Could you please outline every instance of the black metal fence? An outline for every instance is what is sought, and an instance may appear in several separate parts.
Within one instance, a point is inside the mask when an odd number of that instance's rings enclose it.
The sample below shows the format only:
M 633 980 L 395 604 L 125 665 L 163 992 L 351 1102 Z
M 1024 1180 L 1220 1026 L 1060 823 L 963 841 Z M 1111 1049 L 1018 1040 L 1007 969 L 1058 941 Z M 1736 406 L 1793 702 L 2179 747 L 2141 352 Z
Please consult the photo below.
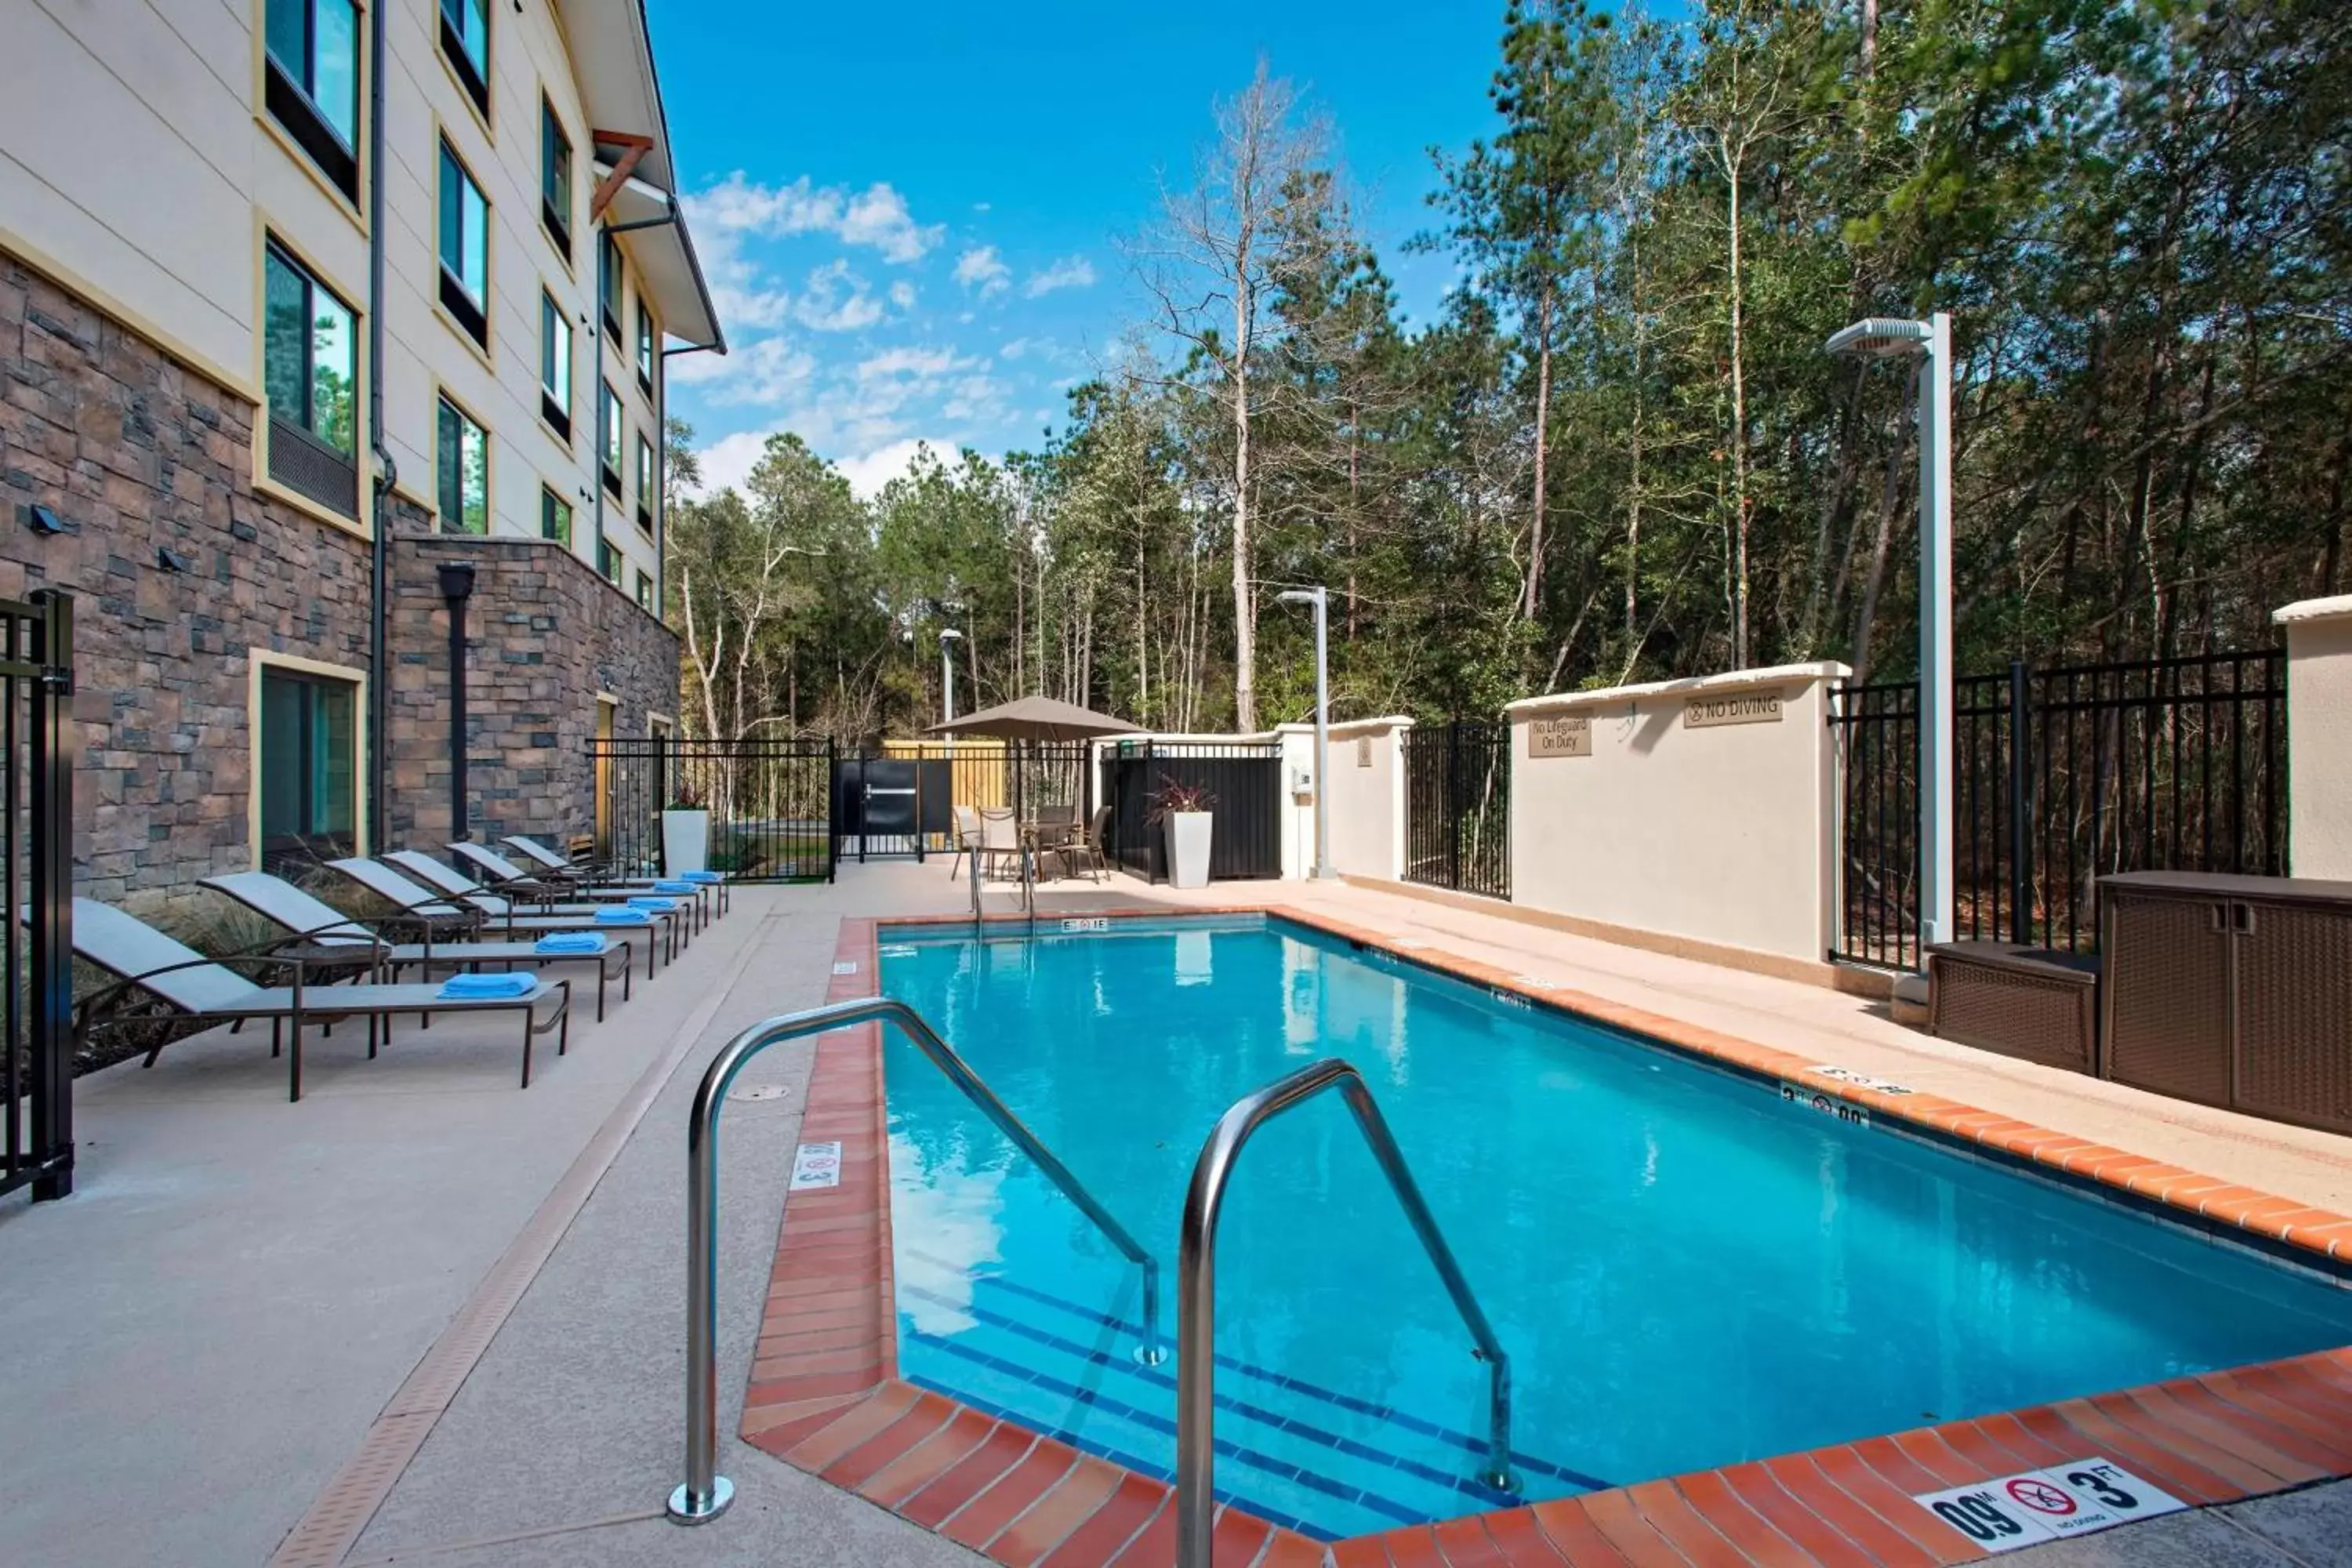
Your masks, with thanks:
M 2152 869 L 2284 874 L 2287 840 L 2285 654 L 2269 650 L 2033 670 L 2016 662 L 2006 674 L 1962 678 L 1954 683 L 1955 936 L 2017 942 L 2069 952 L 2095 950 L 2098 942 L 2097 878 L 2120 871 Z M 1843 762 L 1840 939 L 1832 957 L 1906 969 L 1919 966 L 1918 715 L 1915 684 L 1840 688 L 1832 696 L 1830 719 Z
M 0 874 L 5 878 L 5 974 L 0 976 L 0 1012 L 5 1012 L 5 1047 L 0 1057 L 0 1097 L 5 1097 L 5 1144 L 0 1144 L 0 1194 L 28 1185 L 36 1201 L 64 1196 L 72 1191 L 72 784 L 76 750 L 69 722 L 73 605 L 69 595 L 37 589 L 25 601 L 0 600 Z
M 1167 878 L 1164 826 L 1154 818 L 1157 796 L 1171 784 L 1205 789 L 1213 801 L 1210 873 L 1213 880 L 1269 879 L 1281 877 L 1282 761 L 1280 742 L 1205 742 L 1148 741 L 1120 742 L 1103 752 L 1101 798 L 1108 809 L 1105 832 L 1109 860 L 1155 883 Z
M 1058 812 L 1076 822 L 1087 822 L 1095 804 L 1087 742 L 886 742 L 838 759 L 834 783 L 834 822 L 837 858 L 857 859 L 953 853 L 957 814 L 1009 806 L 1024 821 Z
M 600 855 L 631 872 L 653 873 L 663 869 L 663 813 L 673 805 L 708 812 L 708 868 L 744 881 L 830 881 L 834 869 L 832 806 L 835 749 L 829 742 L 759 738 L 727 740 L 657 737 L 591 742 L 597 791 L 596 835 Z
M 1509 826 L 1510 822 L 1511 730 L 1507 722 L 1455 720 L 1442 725 L 1418 726 L 1406 732 L 1403 748 L 1407 824 L 1404 879 L 1409 881 L 1501 899 L 1511 896 Z

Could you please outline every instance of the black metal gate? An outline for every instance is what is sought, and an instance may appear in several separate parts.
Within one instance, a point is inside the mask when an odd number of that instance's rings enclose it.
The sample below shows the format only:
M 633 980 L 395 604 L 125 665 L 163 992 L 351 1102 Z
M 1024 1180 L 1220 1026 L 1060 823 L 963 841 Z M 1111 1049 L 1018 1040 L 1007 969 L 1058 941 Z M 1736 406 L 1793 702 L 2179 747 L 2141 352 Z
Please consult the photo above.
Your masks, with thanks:
M 1954 716 L 1955 935 L 2085 952 L 2098 946 L 2097 878 L 2116 872 L 2154 869 L 2284 875 L 2286 866 L 2288 805 L 2284 650 L 2265 650 L 2033 670 L 2019 660 L 2005 673 L 1956 679 Z M 1840 936 L 1832 958 L 1897 968 L 1919 967 L 1918 689 L 1909 683 L 1837 688 L 1829 709 L 1843 766 Z
M 833 791 L 836 858 L 865 860 L 954 852 L 958 813 L 1008 807 L 1024 822 L 1057 812 L 1075 823 L 1086 822 L 1093 806 L 1087 742 L 980 741 L 885 742 L 835 761 Z
M 1407 836 L 1404 880 L 1506 900 L 1511 897 L 1509 826 L 1510 823 L 1511 730 L 1507 722 L 1456 720 L 1442 725 L 1418 726 L 1405 732 L 1403 751 L 1406 788 Z
M 1156 883 L 1167 879 L 1164 826 L 1156 819 L 1156 798 L 1170 784 L 1203 788 L 1212 798 L 1211 879 L 1273 879 L 1281 877 L 1282 761 L 1280 742 L 1122 742 L 1104 753 L 1102 799 L 1108 808 L 1105 834 L 1109 859 L 1129 871 Z
M 7 896 L 0 996 L 6 1029 L 0 1088 L 5 1106 L 5 1146 L 0 1148 L 0 1194 L 28 1185 L 36 1202 L 69 1194 L 73 1184 L 71 974 L 72 780 L 77 752 L 68 717 L 71 700 L 72 599 L 61 592 L 44 589 L 21 601 L 0 600 L 0 853 Z
M 834 867 L 832 812 L 835 750 L 830 742 L 760 738 L 709 740 L 672 736 L 591 742 L 599 795 L 596 821 L 599 854 L 630 872 L 655 873 L 663 868 L 663 813 L 673 806 L 708 812 L 708 867 L 741 881 L 830 881 Z

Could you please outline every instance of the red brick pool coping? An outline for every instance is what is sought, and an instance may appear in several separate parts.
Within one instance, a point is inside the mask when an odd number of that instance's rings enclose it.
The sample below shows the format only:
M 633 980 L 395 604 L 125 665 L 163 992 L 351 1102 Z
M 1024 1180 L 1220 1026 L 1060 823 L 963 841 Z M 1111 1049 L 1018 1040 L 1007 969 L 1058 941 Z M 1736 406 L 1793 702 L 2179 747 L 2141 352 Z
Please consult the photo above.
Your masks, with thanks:
M 1982 1549 L 1915 1503 L 1911 1496 L 2096 1456 L 2111 1459 L 2196 1506 L 2234 1501 L 2352 1474 L 2352 1346 L 2234 1369 L 1324 1544 L 1221 1507 L 1213 1552 L 1218 1568 L 1520 1568 L 1529 1564 L 1645 1568 L 1903 1567 L 1975 1561 Z M 1159 1568 L 1174 1561 L 1172 1488 L 900 1380 L 898 1369 L 880 1037 L 873 1025 L 818 1037 L 800 1138 L 844 1143 L 841 1184 L 789 1196 L 740 1428 L 746 1442 L 1013 1568 Z M 2352 1219 L 1928 1094 L 1889 1095 L 1819 1075 L 1804 1058 L 1427 948 L 1402 951 L 1385 934 L 1286 907 L 1182 911 L 1275 916 L 1766 1078 L 1782 1079 L 1955 1141 L 1974 1143 L 2325 1259 L 2352 1258 Z M 940 921 L 843 920 L 829 1000 L 873 991 L 880 926 Z

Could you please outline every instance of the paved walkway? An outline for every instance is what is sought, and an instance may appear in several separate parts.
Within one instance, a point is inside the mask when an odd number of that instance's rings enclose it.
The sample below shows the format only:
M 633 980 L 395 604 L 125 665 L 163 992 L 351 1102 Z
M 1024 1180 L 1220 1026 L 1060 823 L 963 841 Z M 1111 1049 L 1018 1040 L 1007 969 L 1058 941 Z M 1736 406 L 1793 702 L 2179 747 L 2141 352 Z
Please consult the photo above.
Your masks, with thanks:
M 769 1459 L 732 1437 L 811 1054 L 806 1045 L 772 1050 L 742 1081 L 770 1093 L 730 1105 L 722 1152 L 720 1391 L 723 1468 L 740 1489 L 733 1513 L 691 1531 L 659 1518 L 680 1447 L 684 1114 L 703 1063 L 744 1024 L 821 999 L 842 914 L 960 911 L 966 893 L 935 864 L 845 868 L 835 887 L 740 889 L 732 913 L 604 1026 L 574 1026 L 572 1049 L 519 1092 L 509 1032 L 443 1023 L 369 1063 L 347 1031 L 312 1047 L 305 1100 L 289 1106 L 266 1046 L 219 1032 L 173 1047 L 152 1072 L 126 1063 L 79 1085 L 79 1191 L 61 1205 L 0 1201 L 0 1328 L 11 1351 L 0 1385 L 0 1426 L 12 1434 L 0 1521 L 0 1563 L 290 1563 L 927 1564 L 981 1561 L 964 1550 Z M 2352 1142 L 2233 1117 L 1947 1046 L 1895 1026 L 1863 1001 L 1356 887 L 1241 884 L 1183 896 L 1120 879 L 1106 889 L 1048 889 L 1049 908 L 1289 901 L 1621 1002 L 1887 1078 L 2326 1206 L 2352 1210 Z M 2064 1568 L 2179 1562 L 2311 1565 L 2352 1561 L 2352 1484 L 2148 1524 L 2011 1559 Z

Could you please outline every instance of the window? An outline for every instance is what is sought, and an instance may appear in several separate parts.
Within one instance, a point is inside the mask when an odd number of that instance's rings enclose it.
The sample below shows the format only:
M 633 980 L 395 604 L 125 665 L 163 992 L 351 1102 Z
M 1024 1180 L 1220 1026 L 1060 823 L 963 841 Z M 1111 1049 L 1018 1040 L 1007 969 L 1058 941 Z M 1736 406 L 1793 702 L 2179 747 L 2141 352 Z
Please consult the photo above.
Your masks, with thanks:
M 440 300 L 460 325 L 480 344 L 488 346 L 488 203 L 481 191 L 445 139 L 440 149 L 439 201 Z
M 542 416 L 562 439 L 569 442 L 571 436 L 572 335 L 568 315 L 552 295 L 542 291 L 541 362 Z
M 655 450 L 650 442 L 641 431 L 636 437 L 636 495 L 635 510 L 638 526 L 649 533 L 653 531 L 654 500 L 656 493 Z
M 617 499 L 622 493 L 622 469 L 624 452 L 622 412 L 619 396 L 608 384 L 600 386 L 600 412 L 603 478 L 605 488 Z
M 604 329 L 617 348 L 622 339 L 621 313 L 624 292 L 624 259 L 616 243 L 609 232 L 600 234 L 599 264 L 599 285 Z
M 635 362 L 639 384 L 650 396 L 656 360 L 656 330 L 652 313 L 644 296 L 641 292 L 637 297 Z
M 620 555 L 606 541 L 600 538 L 598 542 L 597 553 L 598 571 L 609 581 L 617 585 L 619 581 Z
M 488 21 L 484 0 L 440 0 L 439 37 L 442 52 L 476 106 L 486 117 L 489 111 Z
M 542 99 L 541 177 L 542 219 L 546 231 L 568 260 L 572 255 L 572 146 L 551 104 Z
M 543 489 L 541 498 L 541 538 L 556 542 L 569 547 L 572 541 L 572 509 L 570 504 L 551 489 Z
M 357 336 L 353 311 L 273 240 L 264 247 L 264 384 L 269 416 L 268 475 L 273 479 L 351 518 L 358 515 L 355 403 Z
M 640 607 L 651 614 L 654 610 L 654 581 L 649 574 L 640 571 L 635 574 L 635 601 Z
M 338 189 L 356 203 L 358 198 L 359 36 L 358 11 L 351 0 L 266 0 L 264 99 L 268 112 Z
M 488 521 L 488 433 L 445 395 L 438 400 L 436 447 L 437 497 L 442 531 L 486 535 Z
M 261 804 L 260 825 L 263 853 L 307 847 L 346 854 L 355 821 L 356 682 L 307 674 L 272 666 L 262 667 L 259 732 Z

